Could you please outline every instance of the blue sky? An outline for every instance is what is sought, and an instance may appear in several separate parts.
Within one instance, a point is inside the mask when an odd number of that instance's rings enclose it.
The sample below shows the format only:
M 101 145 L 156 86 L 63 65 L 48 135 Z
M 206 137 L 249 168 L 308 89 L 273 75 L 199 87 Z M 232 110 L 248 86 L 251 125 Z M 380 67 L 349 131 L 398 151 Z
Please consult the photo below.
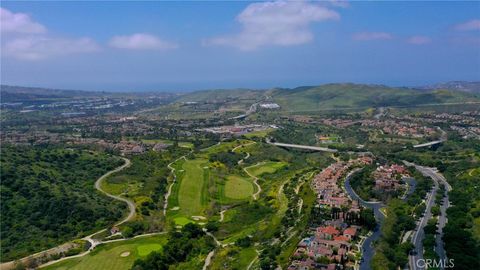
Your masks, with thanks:
M 335 1 L 313 2 L 58 2 L 3 2 L 1 17 L 1 82 L 6 84 L 76 89 L 118 91 L 137 90 L 188 90 L 212 88 L 252 88 L 291 87 L 336 82 L 379 83 L 396 86 L 408 86 L 455 80 L 480 80 L 480 2 L 343 2 Z

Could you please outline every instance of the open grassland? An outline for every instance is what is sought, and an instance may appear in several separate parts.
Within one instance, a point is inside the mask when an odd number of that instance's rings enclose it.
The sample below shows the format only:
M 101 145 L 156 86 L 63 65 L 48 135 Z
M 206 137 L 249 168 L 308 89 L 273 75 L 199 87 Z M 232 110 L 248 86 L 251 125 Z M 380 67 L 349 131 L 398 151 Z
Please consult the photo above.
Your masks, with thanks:
M 287 163 L 283 162 L 264 162 L 266 163 L 262 163 L 255 165 L 251 166 L 245 169 L 250 173 L 258 177 L 259 176 L 265 173 L 273 173 L 279 169 L 287 165 Z
M 185 173 L 180 182 L 180 185 L 178 193 L 178 205 L 180 208 L 179 212 L 188 217 L 198 215 L 203 215 L 204 207 L 206 203 L 205 199 L 203 195 L 203 191 L 205 182 L 205 177 L 204 170 L 208 170 L 203 168 L 206 164 L 206 160 L 202 159 L 196 159 L 194 160 L 189 160 L 185 161 L 182 167 Z
M 141 237 L 123 241 L 104 244 L 99 246 L 92 252 L 82 257 L 66 260 L 42 269 L 49 270 L 126 270 L 131 268 L 135 260 L 139 258 L 143 258 L 153 251 L 160 251 L 167 240 L 165 235 L 157 235 L 155 236 Z M 126 255 L 129 251 L 129 256 L 121 257 L 122 254 Z
M 252 196 L 254 189 L 252 183 L 247 179 L 239 176 L 233 175 L 232 176 L 228 176 L 225 185 L 224 192 L 226 197 L 233 199 L 244 199 Z

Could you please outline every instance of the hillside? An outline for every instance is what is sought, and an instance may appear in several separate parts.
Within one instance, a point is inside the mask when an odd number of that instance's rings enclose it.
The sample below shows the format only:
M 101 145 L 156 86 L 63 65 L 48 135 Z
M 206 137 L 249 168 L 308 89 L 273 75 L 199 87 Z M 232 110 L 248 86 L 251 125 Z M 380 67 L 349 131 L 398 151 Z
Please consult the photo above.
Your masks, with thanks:
M 205 90 L 195 91 L 179 97 L 177 100 L 179 102 L 225 102 L 233 100 L 239 100 L 237 101 L 248 100 L 256 100 L 260 98 L 264 95 L 265 91 L 264 90 L 242 89 L 216 89 L 214 90 Z
M 445 90 L 438 90 L 428 91 L 405 88 L 394 88 L 382 85 L 373 85 L 345 83 L 343 84 L 328 84 L 317 86 L 304 86 L 291 89 L 287 88 L 277 88 L 269 90 L 252 90 L 246 89 L 224 90 L 212 90 L 192 92 L 182 96 L 176 102 L 224 103 L 224 105 L 241 104 L 246 105 L 261 101 L 268 100 L 278 103 L 284 111 L 313 111 L 339 109 L 346 109 L 391 106 L 412 106 L 432 104 L 460 103 L 465 102 L 480 102 L 480 96 L 470 93 Z
M 342 109 L 371 107 L 394 106 L 413 106 L 431 104 L 458 103 L 459 102 L 480 101 L 478 97 L 474 95 L 466 93 L 443 90 L 428 92 L 403 88 L 393 88 L 381 85 L 347 84 L 327 84 L 315 87 L 290 89 L 280 89 L 273 92 L 273 100 L 288 111 L 312 111 L 334 109 Z
M 120 165 L 122 160 L 102 154 L 96 154 L 84 151 L 68 149 L 61 147 L 49 147 L 37 146 L 33 147 L 2 145 L 1 156 L 1 237 L 2 261 L 7 261 L 25 256 L 71 240 L 94 230 L 103 228 L 111 224 L 122 216 L 124 206 L 98 193 L 93 186 L 96 179 L 106 172 Z
M 457 81 L 451 81 L 449 82 L 441 83 L 430 85 L 419 87 L 419 89 L 432 90 L 439 90 L 437 89 L 455 91 L 480 94 L 480 82 Z
M 52 100 L 65 99 L 83 97 L 89 97 L 98 96 L 102 94 L 102 92 L 98 92 L 77 90 L 68 90 L 56 89 L 33 87 L 16 86 L 4 85 L 0 85 L 0 98 L 2 102 L 23 102 L 43 100 Z

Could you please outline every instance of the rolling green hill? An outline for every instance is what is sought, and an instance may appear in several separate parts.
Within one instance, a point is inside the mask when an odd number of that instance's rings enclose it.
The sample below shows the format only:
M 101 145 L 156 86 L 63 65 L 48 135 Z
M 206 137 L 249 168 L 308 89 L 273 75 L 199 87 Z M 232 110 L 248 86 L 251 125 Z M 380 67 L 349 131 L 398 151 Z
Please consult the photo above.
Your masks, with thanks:
M 1 154 L 1 173 L 0 177 L 1 201 L 1 239 L 2 261 L 7 261 L 19 258 L 38 251 L 47 249 L 104 227 L 121 218 L 124 208 L 123 204 L 116 202 L 101 194 L 94 189 L 94 182 L 99 176 L 123 163 L 120 159 L 105 154 L 46 146 L 20 146 L 2 145 Z
M 381 85 L 345 84 L 327 84 L 315 87 L 291 89 L 279 89 L 274 91 L 272 95 L 274 100 L 286 111 L 310 111 L 338 109 L 391 106 L 411 106 L 431 104 L 437 104 L 456 103 L 472 101 L 480 102 L 480 98 L 471 94 L 459 92 L 453 92 L 444 90 L 438 91 L 428 92 L 402 88 L 393 88 Z
M 339 109 L 346 109 L 396 106 L 401 107 L 406 106 L 406 107 L 422 105 L 473 102 L 480 102 L 480 96 L 476 94 L 464 92 L 445 90 L 435 90 L 429 91 L 406 88 L 395 88 L 382 85 L 375 85 L 344 83 L 328 84 L 317 86 L 304 86 L 291 89 L 287 88 L 278 88 L 267 90 L 253 90 L 245 89 L 223 90 L 212 90 L 200 91 L 189 93 L 180 97 L 176 102 L 190 102 L 223 103 L 227 105 L 240 104 L 246 105 L 265 100 L 278 103 L 281 107 L 283 111 L 313 111 Z

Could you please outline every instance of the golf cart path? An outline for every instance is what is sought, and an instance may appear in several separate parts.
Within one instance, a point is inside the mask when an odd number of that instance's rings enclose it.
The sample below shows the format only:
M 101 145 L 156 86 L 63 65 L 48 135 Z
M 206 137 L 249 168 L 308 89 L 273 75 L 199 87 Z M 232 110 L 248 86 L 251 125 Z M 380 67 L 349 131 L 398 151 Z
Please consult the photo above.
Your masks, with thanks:
M 170 185 L 166 194 L 165 193 L 164 207 L 163 212 L 164 216 L 166 216 L 166 212 L 168 208 L 168 200 L 172 190 L 173 186 L 176 182 L 177 177 L 176 176 L 175 172 L 175 168 L 172 167 L 172 164 L 182 159 L 185 159 L 186 161 L 186 155 L 184 155 L 182 156 L 168 164 L 167 166 L 171 171 L 171 172 L 173 175 L 173 181 Z
M 128 158 L 122 157 L 125 162 L 124 164 L 106 173 L 97 179 L 94 185 L 96 189 L 105 195 L 111 198 L 127 203 L 129 209 L 129 213 L 126 218 L 115 224 L 117 226 L 122 224 L 129 220 L 135 216 L 135 204 L 131 201 L 125 198 L 113 195 L 101 189 L 101 185 L 102 181 L 112 174 L 120 171 L 130 166 L 131 162 Z M 92 238 L 93 235 L 106 231 L 108 229 L 102 229 L 81 239 L 90 242 L 91 247 L 88 251 L 72 256 L 60 258 L 60 259 L 48 262 L 38 267 L 39 268 L 50 265 L 57 262 L 72 258 L 81 257 L 89 253 L 91 249 L 97 245 L 101 243 L 101 242 Z M 70 245 L 70 241 L 47 250 L 41 251 L 17 260 L 18 261 L 22 261 L 34 258 L 38 258 L 47 255 L 57 254 L 62 251 Z M 0 264 L 0 269 L 10 269 L 15 266 L 13 261 Z
M 252 196 L 254 200 L 257 200 L 260 193 L 261 193 L 262 189 L 260 185 L 258 184 L 258 180 L 259 178 L 249 172 L 248 169 L 249 168 L 257 166 L 262 164 L 265 162 L 260 162 L 255 165 L 248 167 L 243 168 L 243 169 L 250 177 L 254 179 L 253 183 L 257 186 L 257 192 L 254 194 Z

